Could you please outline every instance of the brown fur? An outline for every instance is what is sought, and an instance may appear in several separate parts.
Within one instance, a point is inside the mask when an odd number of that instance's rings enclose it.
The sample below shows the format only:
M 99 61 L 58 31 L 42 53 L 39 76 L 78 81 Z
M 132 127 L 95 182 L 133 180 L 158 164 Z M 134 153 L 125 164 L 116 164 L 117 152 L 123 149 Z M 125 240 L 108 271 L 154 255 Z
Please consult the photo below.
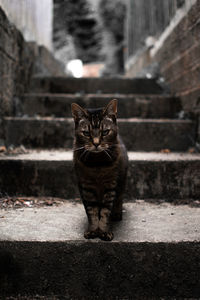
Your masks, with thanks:
M 83 110 L 78 104 L 72 103 L 72 114 L 74 118 L 75 124 L 74 153 L 74 165 L 78 181 L 79 190 L 88 218 L 88 228 L 84 235 L 86 239 L 98 237 L 104 240 L 113 240 L 113 234 L 110 229 L 110 219 L 118 220 L 122 220 L 122 196 L 125 186 L 128 160 L 126 150 L 118 135 L 118 130 L 116 118 L 117 114 L 117 100 L 113 100 L 104 108 Z

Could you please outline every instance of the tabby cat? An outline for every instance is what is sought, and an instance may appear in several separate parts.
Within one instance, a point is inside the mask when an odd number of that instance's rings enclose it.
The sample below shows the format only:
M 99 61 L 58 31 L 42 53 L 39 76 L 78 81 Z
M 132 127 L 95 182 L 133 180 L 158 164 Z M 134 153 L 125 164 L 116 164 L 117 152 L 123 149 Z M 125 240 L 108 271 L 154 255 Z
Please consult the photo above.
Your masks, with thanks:
M 113 234 L 110 228 L 110 220 L 122 220 L 122 196 L 125 186 L 128 161 L 127 154 L 125 147 L 118 135 L 118 130 L 116 118 L 117 116 L 117 100 L 110 101 L 105 108 L 89 109 L 84 109 L 74 102 L 72 105 L 72 113 L 75 123 L 74 154 L 74 165 L 78 181 L 80 194 L 85 208 L 88 219 L 88 228 L 84 235 L 86 239 L 98 237 L 103 240 L 109 241 L 113 239 Z

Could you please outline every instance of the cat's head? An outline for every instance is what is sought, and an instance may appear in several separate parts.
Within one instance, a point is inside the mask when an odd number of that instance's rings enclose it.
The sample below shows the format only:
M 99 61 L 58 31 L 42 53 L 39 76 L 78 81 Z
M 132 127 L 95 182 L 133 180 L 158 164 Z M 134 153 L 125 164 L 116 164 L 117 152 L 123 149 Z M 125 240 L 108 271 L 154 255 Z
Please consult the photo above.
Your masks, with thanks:
M 112 147 L 116 143 L 117 139 L 117 124 L 116 120 L 117 114 L 117 100 L 111 100 L 105 108 L 91 109 L 85 109 L 81 107 L 76 103 L 72 103 L 72 115 L 74 119 L 75 123 L 75 137 L 77 149 L 82 149 L 90 152 L 97 153 L 107 150 Z

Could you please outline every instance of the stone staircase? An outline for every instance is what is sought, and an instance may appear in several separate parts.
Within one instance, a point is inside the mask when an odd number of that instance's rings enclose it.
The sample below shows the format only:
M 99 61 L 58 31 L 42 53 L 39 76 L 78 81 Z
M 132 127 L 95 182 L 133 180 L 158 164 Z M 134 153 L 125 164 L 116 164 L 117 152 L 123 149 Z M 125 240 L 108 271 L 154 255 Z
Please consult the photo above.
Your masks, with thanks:
M 0 265 L 3 271 L 0 270 L 0 294 L 5 295 L 41 295 L 48 299 L 174 299 L 200 298 L 200 210 L 199 206 L 200 190 L 200 155 L 187 150 L 194 146 L 196 127 L 194 121 L 178 119 L 178 113 L 182 110 L 180 101 L 166 92 L 155 80 L 111 78 L 82 79 L 64 78 L 34 78 L 29 94 L 25 94 L 15 117 L 7 117 L 3 120 L 7 146 L 17 147 L 23 145 L 28 149 L 28 153 L 0 155 L 0 195 L 5 198 L 20 197 L 28 201 L 28 197 L 61 198 L 59 206 L 29 207 L 15 210 L 3 208 L 0 212 Z M 71 117 L 71 103 L 76 102 L 85 107 L 101 107 L 114 98 L 118 98 L 119 124 L 120 133 L 129 151 L 129 168 L 126 192 L 124 196 L 124 214 L 123 221 L 113 225 L 115 237 L 112 242 L 103 242 L 99 240 L 86 241 L 83 237 L 83 232 L 87 222 L 84 210 L 80 201 L 72 164 L 73 121 Z

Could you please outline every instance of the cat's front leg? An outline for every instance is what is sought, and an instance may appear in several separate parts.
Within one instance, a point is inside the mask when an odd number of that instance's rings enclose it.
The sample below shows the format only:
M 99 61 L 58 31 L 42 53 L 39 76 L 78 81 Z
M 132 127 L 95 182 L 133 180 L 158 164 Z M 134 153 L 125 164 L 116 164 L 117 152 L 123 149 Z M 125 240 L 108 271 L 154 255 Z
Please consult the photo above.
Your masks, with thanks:
M 110 224 L 111 214 L 115 197 L 116 197 L 116 194 L 114 190 L 112 190 L 104 194 L 103 202 L 103 206 L 100 211 L 99 230 L 99 238 L 101 238 L 103 240 L 110 241 L 112 240 L 114 236 L 112 230 L 111 232 Z
M 110 210 L 106 208 L 102 208 L 100 212 L 99 230 L 99 238 L 106 241 L 110 241 L 112 240 L 114 236 L 111 230 L 110 229 L 110 218 L 111 212 Z
M 82 201 L 84 205 L 85 209 L 88 219 L 88 227 L 84 234 L 84 236 L 86 239 L 90 239 L 98 237 L 99 214 L 99 208 L 97 204 L 96 194 L 95 190 L 91 189 L 88 184 L 80 184 L 79 188 L 80 190 Z
M 88 229 L 85 231 L 84 236 L 87 239 L 95 238 L 98 237 L 98 233 L 99 219 L 99 208 L 97 207 L 92 206 L 88 205 L 85 205 L 85 208 L 88 219 Z

